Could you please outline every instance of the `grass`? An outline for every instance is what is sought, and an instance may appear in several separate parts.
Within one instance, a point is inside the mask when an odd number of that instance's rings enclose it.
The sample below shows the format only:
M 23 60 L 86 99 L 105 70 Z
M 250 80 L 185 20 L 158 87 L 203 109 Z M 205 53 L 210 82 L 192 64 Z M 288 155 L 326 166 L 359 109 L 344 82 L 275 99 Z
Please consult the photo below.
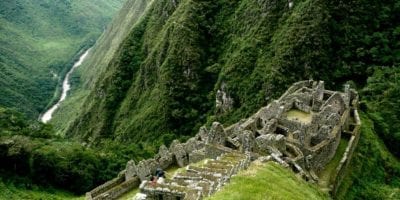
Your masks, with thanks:
M 249 200 L 286 199 L 328 199 L 327 195 L 318 189 L 316 185 L 309 184 L 303 180 L 296 177 L 290 170 L 286 169 L 275 163 L 270 162 L 266 163 L 253 162 L 247 170 L 241 172 L 236 176 L 232 178 L 230 183 L 222 188 L 223 189 L 218 192 L 206 200 L 242 200 L 244 199 Z
M 47 189 L 45 190 L 42 188 L 33 187 L 33 189 L 28 189 L 20 188 L 12 184 L 5 184 L 4 182 L 0 181 L 0 199 L 15 200 L 82 200 L 86 199 L 82 196 L 75 196 L 70 193 L 64 191 L 58 190 Z
M 362 121 L 360 140 L 354 153 L 349 167 L 346 173 L 342 183 L 339 188 L 337 199 L 400 199 L 400 163 L 398 159 L 391 154 L 376 133 L 373 121 L 364 113 L 359 113 Z
M 312 115 L 309 113 L 304 112 L 296 109 L 293 109 L 287 112 L 287 118 L 290 120 L 299 121 L 305 123 L 310 123 L 312 119 Z
M 136 193 L 137 195 L 140 191 L 139 188 L 137 188 L 125 194 L 119 198 L 117 199 L 122 200 L 129 200 L 134 199 L 132 198 L 136 196 Z
M 332 178 L 334 178 L 332 176 L 340 162 L 346 149 L 349 142 L 347 139 L 341 138 L 341 140 L 336 152 L 336 153 L 333 159 L 326 165 L 324 170 L 319 174 L 319 179 L 320 177 L 319 183 L 321 187 L 328 187 L 330 184 Z

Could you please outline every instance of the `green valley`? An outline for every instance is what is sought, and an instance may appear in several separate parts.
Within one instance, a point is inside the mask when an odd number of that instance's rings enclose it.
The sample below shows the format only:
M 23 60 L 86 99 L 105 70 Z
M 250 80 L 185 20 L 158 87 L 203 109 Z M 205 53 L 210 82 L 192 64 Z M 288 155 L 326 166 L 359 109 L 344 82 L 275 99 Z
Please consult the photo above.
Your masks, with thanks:
M 55 92 L 63 76 L 82 50 L 92 45 L 111 19 L 113 14 L 121 7 L 122 0 L 109 1 L 99 0 L 94 1 L 40 0 L 5 0 L 0 3 L 0 91 L 0 105 L 14 108 L 35 118 L 60 95 Z

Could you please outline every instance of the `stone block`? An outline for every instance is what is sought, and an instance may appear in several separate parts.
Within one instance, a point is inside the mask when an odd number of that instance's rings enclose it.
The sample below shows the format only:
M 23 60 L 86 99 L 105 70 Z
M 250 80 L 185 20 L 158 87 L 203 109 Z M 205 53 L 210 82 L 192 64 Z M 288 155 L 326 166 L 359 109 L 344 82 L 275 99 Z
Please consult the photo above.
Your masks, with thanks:
M 189 153 L 189 163 L 194 163 L 198 162 L 207 158 L 206 154 L 205 149 L 199 149 L 201 150 L 196 150 L 192 152 Z
M 209 132 L 205 126 L 201 126 L 198 133 L 196 134 L 195 138 L 200 141 L 206 142 L 208 139 L 208 132 Z
M 136 176 L 137 174 L 137 168 L 134 161 L 132 160 L 131 160 L 127 162 L 125 174 L 125 180 L 129 180 Z
M 271 146 L 281 152 L 284 152 L 286 149 L 286 143 L 285 138 L 283 135 L 275 134 L 269 134 L 265 135 L 262 135 L 256 138 L 255 140 L 258 147 L 259 154 L 260 153 L 264 155 L 269 154 L 269 150 Z
M 160 168 L 165 169 L 172 165 L 174 160 L 173 159 L 173 155 L 168 149 L 165 145 L 162 145 L 159 150 L 159 152 L 157 156 L 156 155 L 157 159 Z
M 250 152 L 256 149 L 255 135 L 252 131 L 246 130 L 244 131 L 243 131 L 241 135 L 242 151 L 245 152 L 250 151 Z
M 216 144 L 223 145 L 225 142 L 226 137 L 226 133 L 225 133 L 223 125 L 218 122 L 214 122 L 208 134 L 208 144 Z
M 136 166 L 137 168 L 137 175 L 141 181 L 147 180 L 151 177 L 150 176 L 154 175 L 154 174 L 156 170 L 159 166 L 159 163 L 154 159 L 147 159 L 149 160 L 144 160 L 139 162 Z
M 176 140 L 174 140 L 171 145 L 170 150 L 170 151 L 175 157 L 177 163 L 179 167 L 183 167 L 187 165 L 188 163 L 188 156 L 186 151 L 185 150 L 184 146 Z

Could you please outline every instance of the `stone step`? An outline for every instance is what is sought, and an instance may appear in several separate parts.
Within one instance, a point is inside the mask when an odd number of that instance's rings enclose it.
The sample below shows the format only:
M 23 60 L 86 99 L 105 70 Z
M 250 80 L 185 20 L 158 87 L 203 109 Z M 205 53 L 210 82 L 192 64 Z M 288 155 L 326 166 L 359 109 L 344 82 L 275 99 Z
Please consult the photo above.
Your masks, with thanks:
M 149 196 L 148 199 L 161 197 L 161 199 L 188 199 L 192 200 L 197 199 L 201 199 L 211 195 L 229 181 L 232 175 L 236 174 L 239 170 L 245 168 L 250 161 L 250 157 L 247 155 L 241 154 L 237 152 L 230 152 L 220 156 L 216 159 L 211 159 L 202 164 L 193 164 L 186 167 L 184 171 L 176 173 L 172 179 L 167 179 L 161 184 L 152 185 L 148 182 L 141 185 L 141 191 Z

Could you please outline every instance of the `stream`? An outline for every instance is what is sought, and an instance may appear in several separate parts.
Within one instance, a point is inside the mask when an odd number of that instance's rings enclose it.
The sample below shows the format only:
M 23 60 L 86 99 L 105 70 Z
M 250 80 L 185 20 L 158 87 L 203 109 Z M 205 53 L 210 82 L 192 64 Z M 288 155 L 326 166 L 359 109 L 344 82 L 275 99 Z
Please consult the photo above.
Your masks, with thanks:
M 72 88 L 71 87 L 69 80 L 71 75 L 76 68 L 81 65 L 87 56 L 90 50 L 89 48 L 86 52 L 81 55 L 79 59 L 68 72 L 65 77 L 63 81 L 62 88 L 62 93 L 60 98 L 55 105 L 54 105 L 41 116 L 40 119 L 43 123 L 46 123 L 52 119 L 52 117 L 53 113 L 57 110 L 62 102 L 66 99 L 68 91 Z

